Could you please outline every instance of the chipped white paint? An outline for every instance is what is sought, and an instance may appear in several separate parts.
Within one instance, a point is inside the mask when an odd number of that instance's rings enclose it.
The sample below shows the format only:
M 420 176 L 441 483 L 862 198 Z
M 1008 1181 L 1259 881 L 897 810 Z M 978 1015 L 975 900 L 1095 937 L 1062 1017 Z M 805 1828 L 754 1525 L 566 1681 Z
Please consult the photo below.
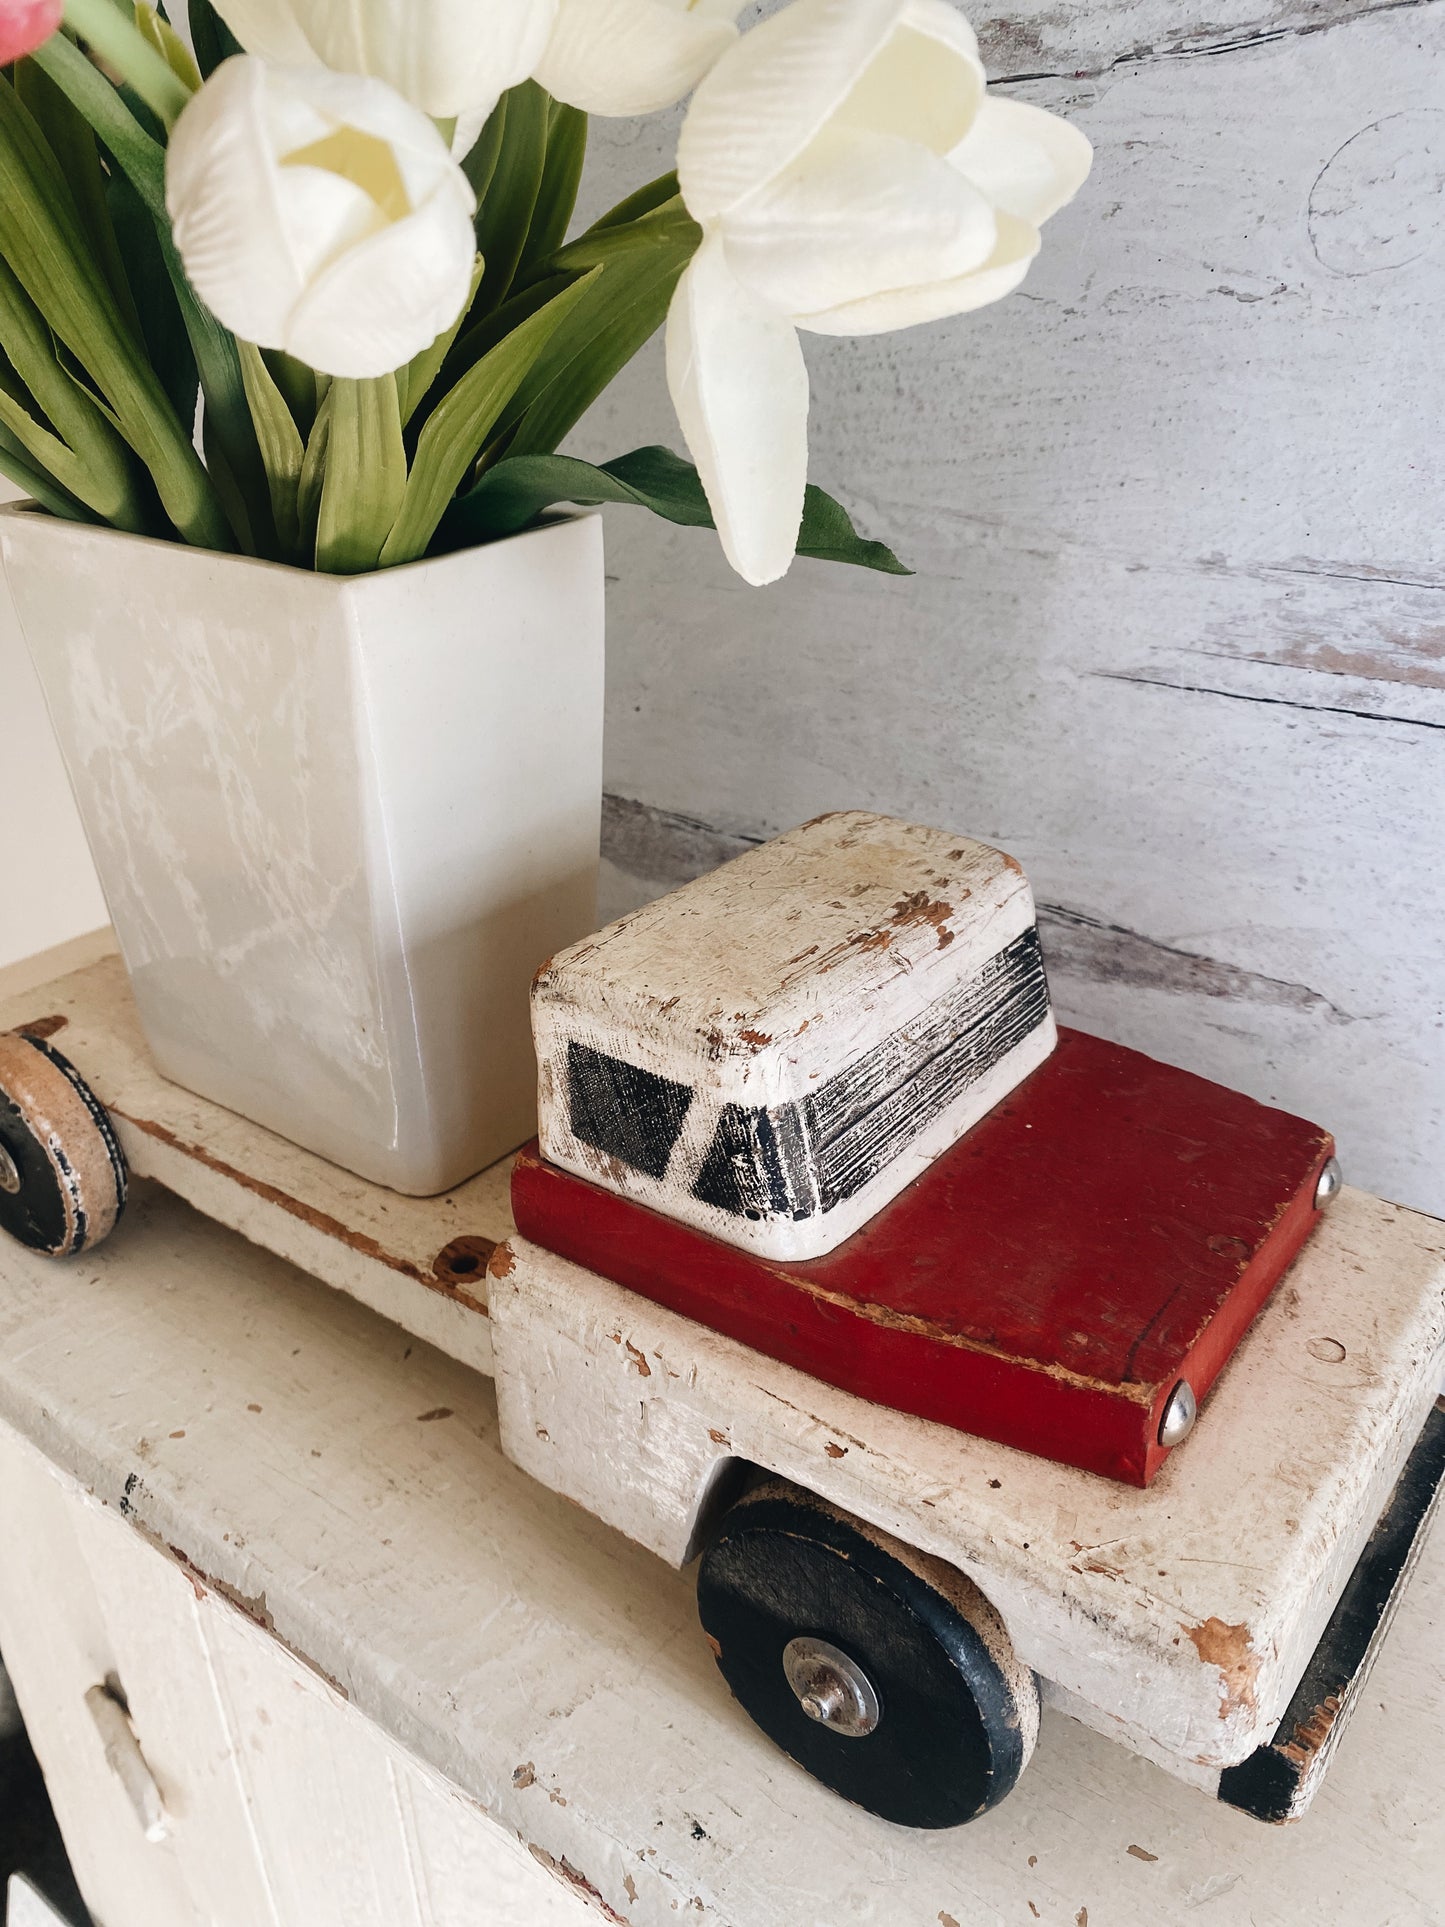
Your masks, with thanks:
M 1330 1126 L 1353 1182 L 1445 1216 L 1445 1042 L 1438 957 L 1445 951 L 1445 534 L 1438 317 L 1445 305 L 1440 136 L 1445 129 L 1445 5 L 1346 0 L 965 0 L 992 72 L 1019 75 L 1004 91 L 1069 116 L 1096 144 L 1095 170 L 1016 296 L 977 315 L 862 342 L 805 338 L 813 387 L 812 472 L 920 572 L 905 582 L 807 561 L 765 593 L 737 585 L 704 536 L 608 509 L 611 622 L 607 786 L 650 811 L 651 838 L 618 821 L 607 913 L 614 915 L 755 838 L 832 808 L 862 805 L 953 827 L 1014 852 L 1034 884 L 1059 1016 Z M 633 367 L 583 423 L 575 448 L 592 459 L 674 435 L 658 358 Z M 594 122 L 595 211 L 670 163 L 667 128 Z
M 10 508 L 0 513 L 0 550 L 71 776 L 155 1060 L 168 1077 L 376 1181 L 424 1195 L 458 1183 L 512 1148 L 533 1128 L 534 1082 L 526 1033 L 526 990 L 538 958 L 593 927 L 601 770 L 603 599 L 600 522 L 582 515 L 481 550 L 367 578 L 334 578 L 117 535 Z
M 699 1633 L 690 1582 L 522 1475 L 500 1455 L 490 1387 L 358 1309 L 142 1186 L 127 1236 L 62 1269 L 0 1248 L 0 1422 L 37 1444 L 58 1471 L 66 1529 L 25 1533 L 35 1557 L 0 1568 L 0 1641 L 23 1635 L 38 1656 L 20 1684 L 49 1765 L 97 1763 L 82 1691 L 115 1666 L 161 1783 L 191 1774 L 196 1832 L 217 1845 L 214 1870 L 194 1848 L 184 1887 L 159 1895 L 143 1927 L 198 1927 L 193 1894 L 214 1898 L 217 1927 L 331 1927 L 327 1881 L 345 1876 L 325 1842 L 363 1837 L 390 1875 L 397 1818 L 372 1791 L 395 1744 L 451 1781 L 426 1803 L 412 1864 L 426 1869 L 420 1900 L 337 1885 L 353 1905 L 344 1927 L 492 1927 L 471 1897 L 486 1877 L 487 1849 L 441 1810 L 450 1801 L 479 1833 L 500 1827 L 586 1880 L 630 1927 L 927 1927 L 1040 1920 L 1144 1927 L 1198 1918 L 1297 1927 L 1301 1919 L 1430 1921 L 1445 1885 L 1445 1789 L 1438 1738 L 1445 1693 L 1445 1534 L 1435 1533 L 1314 1811 L 1297 1829 L 1265 1829 L 1045 1708 L 1040 1745 L 1018 1789 L 998 1812 L 959 1833 L 908 1834 L 843 1804 L 779 1755 L 731 1702 Z M 91 1866 L 113 1852 L 172 1867 L 171 1848 L 144 1848 L 123 1795 L 97 1779 L 95 1797 L 66 1826 Z M 37 1476 L 5 1442 L 0 1517 L 13 1543 Z M 347 1690 L 350 1708 L 276 1649 L 282 1642 Z M 253 1798 L 260 1844 L 237 1840 L 233 1814 Z M 275 1628 L 237 1627 L 222 1588 Z M 182 1609 L 204 1633 L 209 1660 L 175 1630 Z M 256 1887 L 258 1863 L 277 1869 L 274 1913 Z
M 0 1574 L 0 1627 L 20 1685 L 28 1726 L 87 1906 L 108 1927 L 584 1927 L 598 1916 L 507 1831 L 345 1703 L 343 1696 L 220 1597 L 144 1543 L 126 1524 L 9 1431 L 0 1432 L 5 1494 L 0 1510 L 10 1544 L 23 1540 L 31 1555 Z
M 1240 1347 L 1207 1401 L 1194 1434 L 1144 1492 L 867 1404 L 707 1331 L 518 1238 L 494 1259 L 491 1305 L 503 1445 L 517 1464 L 678 1566 L 692 1556 L 710 1496 L 729 1463 L 739 1458 L 789 1478 L 966 1572 L 999 1609 L 1024 1662 L 1099 1711 L 1116 1737 L 1165 1764 L 1217 1768 L 1239 1761 L 1274 1730 L 1438 1390 L 1445 1351 L 1445 1226 L 1346 1188 Z
M 892 1199 L 1050 1054 L 1057 1035 L 1032 947 L 1033 971 L 1000 968 L 1011 947 L 1032 940 L 1035 918 L 1029 885 L 1013 859 L 968 839 L 864 812 L 844 811 L 805 825 L 564 950 L 539 973 L 532 994 L 542 1151 L 554 1163 L 731 1243 L 779 1258 L 808 1259 L 834 1249 Z M 994 1023 L 998 1042 L 941 1084 L 934 1104 L 918 1097 L 926 1077 Z M 829 1096 L 881 1056 L 861 1095 Z M 768 1112 L 768 1155 L 748 1135 L 760 1112 Z M 998 1006 L 1017 992 L 1027 1009 L 1016 1018 Z M 868 1140 L 853 1150 L 859 1114 Z M 810 1108 L 821 1100 L 828 1112 L 814 1125 Z

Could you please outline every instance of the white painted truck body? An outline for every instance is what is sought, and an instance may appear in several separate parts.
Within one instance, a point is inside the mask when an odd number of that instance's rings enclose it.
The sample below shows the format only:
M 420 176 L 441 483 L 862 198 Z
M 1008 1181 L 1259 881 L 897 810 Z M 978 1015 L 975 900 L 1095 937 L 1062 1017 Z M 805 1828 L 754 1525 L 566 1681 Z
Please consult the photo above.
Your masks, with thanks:
M 710 1496 L 736 1458 L 783 1476 L 968 1574 L 1002 1613 L 1019 1655 L 1047 1682 L 1058 1705 L 1202 1787 L 1271 1736 L 1436 1398 L 1445 1351 L 1445 1226 L 1347 1187 L 1224 1371 L 1190 1436 L 1146 1490 L 1133 1488 L 868 1403 L 783 1366 L 517 1238 L 494 1257 L 489 1301 L 503 1445 L 516 1464 L 679 1567 L 694 1554 Z
M 1207 1400 L 1195 1433 L 1145 1491 L 1127 1487 L 875 1406 L 818 1383 L 515 1238 L 507 1204 L 507 1162 L 436 1200 L 407 1199 L 347 1177 L 319 1159 L 160 1078 L 148 1060 L 118 962 L 108 960 L 0 1003 L 0 1029 L 62 1017 L 55 1035 L 109 1109 L 133 1169 L 472 1367 L 495 1375 L 505 1449 L 522 1468 L 678 1567 L 691 1556 L 711 1491 L 737 1461 L 770 1469 L 969 1574 L 1002 1613 L 1019 1653 L 1042 1677 L 1052 1703 L 1206 1791 L 1273 1730 L 1440 1389 L 1445 1341 L 1445 1224 L 1347 1188 L 1283 1281 Z M 461 1285 L 456 1260 L 510 1237 L 469 1278 Z

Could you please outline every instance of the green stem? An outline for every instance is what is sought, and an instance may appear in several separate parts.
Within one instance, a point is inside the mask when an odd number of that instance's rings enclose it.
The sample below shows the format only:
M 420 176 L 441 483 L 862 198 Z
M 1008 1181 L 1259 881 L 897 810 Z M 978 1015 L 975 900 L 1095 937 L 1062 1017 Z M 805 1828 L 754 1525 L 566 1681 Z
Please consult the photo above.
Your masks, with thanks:
M 91 49 L 116 70 L 169 129 L 192 96 L 189 90 L 130 19 L 110 0 L 65 0 L 64 21 Z

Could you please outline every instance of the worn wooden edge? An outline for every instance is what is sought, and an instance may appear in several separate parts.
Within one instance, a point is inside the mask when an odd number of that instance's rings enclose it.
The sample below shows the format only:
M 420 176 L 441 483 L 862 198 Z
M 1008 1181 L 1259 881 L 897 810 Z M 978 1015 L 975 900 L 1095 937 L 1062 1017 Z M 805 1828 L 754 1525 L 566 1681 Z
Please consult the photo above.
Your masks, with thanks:
M 22 959 L 0 967 L 0 1001 L 7 1001 L 77 972 L 117 952 L 118 946 L 114 931 L 107 925 Z
M 413 1200 L 338 1172 L 324 1161 L 216 1104 L 168 1083 L 150 1061 L 113 935 L 103 931 L 81 943 L 101 950 L 98 957 L 82 955 L 63 976 L 44 975 L 45 967 L 66 964 L 72 946 L 45 953 L 17 973 L 0 972 L 0 1032 L 8 1025 L 33 1038 L 56 1039 L 108 1112 L 132 1172 L 166 1187 L 209 1218 L 362 1302 L 475 1370 L 492 1371 L 486 1299 L 486 1263 L 496 1239 L 511 1230 L 506 1178 L 511 1158 L 433 1200 Z
M 1245 1760 L 1221 1772 L 1217 1798 L 1264 1822 L 1279 1824 L 1299 1819 L 1313 1800 L 1397 1610 L 1445 1486 L 1445 1397 L 1435 1404 L 1273 1737 Z

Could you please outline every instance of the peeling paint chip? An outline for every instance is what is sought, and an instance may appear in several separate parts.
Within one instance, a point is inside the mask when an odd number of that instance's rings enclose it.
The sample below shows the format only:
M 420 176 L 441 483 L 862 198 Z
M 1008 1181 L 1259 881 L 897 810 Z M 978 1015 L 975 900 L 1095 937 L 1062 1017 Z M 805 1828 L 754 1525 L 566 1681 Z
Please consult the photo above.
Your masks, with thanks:
M 1241 1709 L 1253 1709 L 1256 1704 L 1254 1687 L 1260 1664 L 1259 1656 L 1253 1651 L 1248 1624 L 1230 1624 L 1212 1616 L 1195 1628 L 1181 1622 L 1181 1629 L 1194 1645 L 1202 1663 L 1218 1667 L 1221 1678 L 1220 1720 L 1226 1720 Z
M 1157 1862 L 1159 1856 L 1152 1853 L 1135 1844 L 1130 1844 L 1127 1849 L 1128 1854 L 1142 1861 L 1152 1863 Z

